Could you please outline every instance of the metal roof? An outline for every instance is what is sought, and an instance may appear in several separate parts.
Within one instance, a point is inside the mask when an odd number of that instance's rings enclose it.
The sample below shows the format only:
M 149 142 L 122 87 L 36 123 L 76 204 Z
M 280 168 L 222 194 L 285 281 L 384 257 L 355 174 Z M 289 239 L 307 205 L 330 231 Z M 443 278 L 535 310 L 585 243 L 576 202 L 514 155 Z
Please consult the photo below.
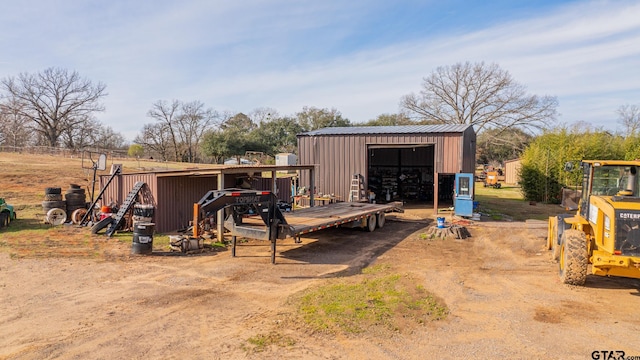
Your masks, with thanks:
M 232 165 L 213 164 L 209 165 L 205 165 L 201 168 L 197 167 L 185 169 L 160 169 L 152 171 L 138 172 L 128 172 L 122 175 L 154 174 L 158 177 L 177 176 L 208 176 L 224 174 L 232 174 L 255 173 L 274 171 L 301 170 L 313 170 L 315 165 Z M 101 175 L 105 177 L 109 175 Z
M 463 124 L 440 124 L 436 125 L 417 125 L 395 126 L 363 126 L 341 127 L 331 127 L 319 129 L 299 134 L 296 136 L 340 135 L 358 135 L 381 134 L 403 134 L 446 133 L 461 133 L 468 129 L 471 125 Z

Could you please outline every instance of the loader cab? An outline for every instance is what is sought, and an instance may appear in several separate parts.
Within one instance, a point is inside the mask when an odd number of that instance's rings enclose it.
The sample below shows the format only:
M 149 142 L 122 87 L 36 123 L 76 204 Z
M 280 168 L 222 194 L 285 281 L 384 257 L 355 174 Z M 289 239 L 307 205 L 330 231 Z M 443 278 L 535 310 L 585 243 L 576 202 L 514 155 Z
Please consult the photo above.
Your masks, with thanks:
M 584 218 L 588 218 L 589 202 L 590 195 L 599 196 L 609 196 L 614 197 L 614 200 L 622 200 L 640 197 L 640 177 L 638 173 L 638 166 L 629 164 L 613 163 L 592 161 L 588 162 L 583 162 L 583 178 L 580 213 Z

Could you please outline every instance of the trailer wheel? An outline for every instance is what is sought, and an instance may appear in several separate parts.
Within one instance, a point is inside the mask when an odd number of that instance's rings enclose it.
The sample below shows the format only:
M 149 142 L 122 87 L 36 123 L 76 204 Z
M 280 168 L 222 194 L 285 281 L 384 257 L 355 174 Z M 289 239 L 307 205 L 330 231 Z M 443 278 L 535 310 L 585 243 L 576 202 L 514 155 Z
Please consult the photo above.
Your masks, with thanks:
M 71 220 L 73 223 L 74 224 L 79 225 L 81 221 L 84 216 L 86 215 L 87 211 L 85 208 L 78 208 L 71 213 Z
M 573 229 L 568 229 L 563 232 L 561 246 L 560 244 L 559 271 L 560 277 L 563 283 L 573 285 L 584 285 L 586 279 L 588 263 L 588 253 L 586 235 L 581 231 Z
M 386 213 L 382 212 L 381 213 L 377 215 L 377 227 L 382 229 L 385 223 L 385 214 Z
M 367 217 L 367 226 L 366 228 L 368 232 L 372 232 L 375 230 L 376 226 L 376 215 L 374 214 L 372 214 Z

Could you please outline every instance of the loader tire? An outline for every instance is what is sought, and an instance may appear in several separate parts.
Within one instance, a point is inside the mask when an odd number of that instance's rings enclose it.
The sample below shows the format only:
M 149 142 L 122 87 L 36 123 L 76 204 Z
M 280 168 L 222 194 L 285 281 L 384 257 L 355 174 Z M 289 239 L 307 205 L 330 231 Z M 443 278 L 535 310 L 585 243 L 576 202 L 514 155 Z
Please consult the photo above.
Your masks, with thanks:
M 563 232 L 560 248 L 559 269 L 559 273 L 561 280 L 564 284 L 575 285 L 584 285 L 586 280 L 588 263 L 588 246 L 585 234 L 579 230 L 569 229 Z

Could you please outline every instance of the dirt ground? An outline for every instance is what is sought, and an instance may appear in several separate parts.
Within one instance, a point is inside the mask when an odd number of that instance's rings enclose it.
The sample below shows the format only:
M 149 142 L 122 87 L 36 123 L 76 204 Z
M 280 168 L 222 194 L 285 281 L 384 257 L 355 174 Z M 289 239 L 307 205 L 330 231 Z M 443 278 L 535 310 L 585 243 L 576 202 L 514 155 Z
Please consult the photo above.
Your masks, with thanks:
M 625 351 L 626 356 L 640 356 L 640 280 L 589 276 L 585 287 L 572 287 L 561 284 L 545 247 L 546 225 L 533 222 L 478 222 L 467 226 L 473 237 L 463 240 L 427 240 L 421 235 L 434 221 L 420 213 L 407 213 L 395 219 L 389 218 L 384 228 L 369 233 L 356 229 L 331 229 L 303 239 L 298 245 L 291 238 L 278 243 L 276 265 L 270 264 L 268 242 L 252 241 L 240 244 L 235 259 L 228 250 L 188 256 L 171 256 L 159 250 L 148 256 L 130 256 L 130 244 L 99 239 L 101 255 L 92 259 L 67 257 L 13 258 L 0 252 L 0 359 L 112 359 L 116 358 L 211 359 L 401 359 L 462 358 L 589 359 L 594 351 Z M 381 263 L 397 273 L 408 274 L 445 302 L 450 311 L 449 318 L 385 336 L 371 332 L 357 335 L 331 335 L 315 333 L 293 320 L 295 293 L 341 277 L 356 276 L 363 267 Z M 285 346 L 272 345 L 258 353 L 246 344 L 249 338 L 276 333 L 292 340 Z

